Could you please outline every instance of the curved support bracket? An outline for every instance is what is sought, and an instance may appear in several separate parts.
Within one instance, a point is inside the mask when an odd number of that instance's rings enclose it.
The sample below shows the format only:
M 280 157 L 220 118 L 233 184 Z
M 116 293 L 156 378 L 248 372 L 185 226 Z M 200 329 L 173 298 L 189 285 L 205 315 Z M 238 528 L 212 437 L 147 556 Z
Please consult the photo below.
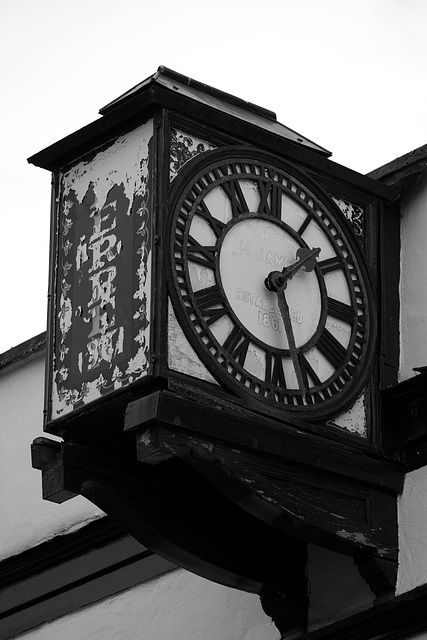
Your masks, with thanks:
M 397 548 L 396 494 L 402 488 L 403 474 L 398 466 L 368 456 L 359 450 L 234 407 L 221 401 L 199 401 L 164 389 L 130 404 L 126 413 L 124 443 L 86 440 L 84 429 L 73 434 L 73 441 L 60 444 L 41 438 L 33 443 L 33 466 L 42 470 L 44 499 L 61 502 L 80 493 L 97 505 L 140 542 L 169 561 L 218 583 L 259 594 L 265 612 L 273 618 L 283 637 L 305 632 L 308 618 L 307 543 L 311 543 L 354 558 L 361 574 L 380 601 L 393 593 L 396 576 Z
M 277 446 L 269 443 L 268 420 L 263 419 L 262 424 L 267 433 L 263 447 L 259 438 L 249 437 L 259 433 L 259 418 L 254 419 L 249 413 L 244 421 L 246 435 L 238 437 L 242 411 L 236 417 L 236 427 L 233 431 L 234 444 L 227 443 L 224 422 L 228 429 L 231 414 L 216 406 L 206 407 L 163 390 L 129 405 L 125 424 L 128 431 L 135 430 L 138 460 L 153 465 L 172 457 L 179 458 L 236 505 L 275 530 L 340 553 L 353 556 L 362 576 L 378 599 L 386 598 L 394 591 L 397 563 L 397 520 L 396 497 L 403 484 L 403 471 L 399 466 L 363 456 L 355 449 L 333 446 L 330 441 L 299 432 L 299 442 L 295 439 L 290 448 L 282 447 L 290 435 L 285 431 L 277 436 Z
M 54 502 L 62 502 L 79 493 L 98 506 L 137 540 L 166 559 L 192 572 L 224 585 L 258 594 L 279 594 L 287 603 L 287 624 L 301 633 L 305 630 L 307 615 L 307 581 L 305 573 L 307 554 L 305 543 L 271 528 L 234 504 L 189 467 L 176 458 L 155 466 L 144 465 L 131 459 L 76 444 L 58 443 L 40 437 L 33 444 L 33 466 L 42 469 L 43 497 Z M 272 611 L 274 619 L 279 614 Z

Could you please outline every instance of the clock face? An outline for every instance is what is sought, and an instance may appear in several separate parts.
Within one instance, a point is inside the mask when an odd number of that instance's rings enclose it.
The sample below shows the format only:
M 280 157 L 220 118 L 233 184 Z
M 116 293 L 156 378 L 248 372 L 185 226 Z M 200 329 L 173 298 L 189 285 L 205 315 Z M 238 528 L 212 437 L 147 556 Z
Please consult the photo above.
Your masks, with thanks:
M 307 185 L 308 180 L 294 177 L 296 171 L 274 165 L 270 157 L 253 151 L 234 157 L 222 150 L 193 163 L 174 187 L 170 242 L 171 292 L 173 303 L 184 332 L 204 364 L 221 383 L 259 408 L 272 408 L 284 415 L 303 415 L 311 419 L 324 418 L 345 409 L 361 391 L 369 373 L 374 341 L 374 318 L 371 291 L 362 253 L 349 225 L 327 197 L 315 187 Z

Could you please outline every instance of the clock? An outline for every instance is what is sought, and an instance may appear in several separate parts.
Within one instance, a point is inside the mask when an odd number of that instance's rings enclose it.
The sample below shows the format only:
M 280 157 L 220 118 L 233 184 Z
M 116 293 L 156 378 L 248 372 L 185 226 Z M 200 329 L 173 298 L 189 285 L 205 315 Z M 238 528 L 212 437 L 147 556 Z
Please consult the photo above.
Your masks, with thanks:
M 313 420 L 329 418 L 347 409 L 363 391 L 372 367 L 375 345 L 375 308 L 368 271 L 362 249 L 349 223 L 328 196 L 301 171 L 269 154 L 246 148 L 223 148 L 195 158 L 184 167 L 172 185 L 170 201 L 170 292 L 174 308 L 185 335 L 201 360 L 218 382 L 245 401 L 246 405 L 287 417 L 298 416 Z

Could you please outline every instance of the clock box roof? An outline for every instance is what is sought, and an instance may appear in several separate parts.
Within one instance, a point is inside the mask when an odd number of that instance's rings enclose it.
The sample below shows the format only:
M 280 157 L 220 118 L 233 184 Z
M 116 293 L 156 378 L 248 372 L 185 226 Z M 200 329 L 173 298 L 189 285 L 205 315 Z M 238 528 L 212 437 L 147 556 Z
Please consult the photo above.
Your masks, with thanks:
M 274 112 L 207 85 L 176 72 L 164 66 L 160 66 L 155 74 L 152 75 L 99 110 L 100 115 L 106 115 L 140 93 L 146 91 L 150 85 L 155 84 L 195 101 L 201 103 L 267 130 L 279 136 L 306 147 L 327 157 L 333 154 L 329 151 L 282 124 L 278 122 Z
M 155 73 L 99 110 L 100 118 L 32 156 L 27 160 L 32 164 L 50 170 L 58 169 L 106 140 L 116 133 L 120 135 L 130 125 L 156 105 L 182 112 L 202 121 L 212 117 L 213 112 L 226 118 L 225 128 L 233 127 L 237 119 L 243 127 L 254 129 L 284 142 L 289 143 L 297 149 L 304 149 L 326 160 L 332 153 L 277 121 L 275 113 L 271 111 L 194 80 L 160 65 Z
M 399 196 L 396 189 L 333 162 L 330 158 L 332 153 L 278 122 L 274 112 L 197 81 L 164 67 L 160 66 L 155 73 L 100 109 L 101 117 L 30 157 L 28 162 L 50 171 L 57 171 L 119 136 L 137 127 L 163 109 L 175 116 L 192 120 L 196 126 L 208 126 L 219 135 L 232 136 L 235 141 L 269 151 L 307 168 L 322 172 L 334 181 L 339 180 L 356 186 L 370 193 L 392 200 Z

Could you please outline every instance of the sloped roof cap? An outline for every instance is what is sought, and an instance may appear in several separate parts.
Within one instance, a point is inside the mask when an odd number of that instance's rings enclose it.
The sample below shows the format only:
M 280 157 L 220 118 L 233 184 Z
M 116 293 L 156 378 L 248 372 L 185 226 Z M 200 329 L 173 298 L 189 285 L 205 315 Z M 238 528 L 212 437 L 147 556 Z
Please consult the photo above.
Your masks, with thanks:
M 308 139 L 277 121 L 275 113 L 271 111 L 200 82 L 187 77 L 164 66 L 160 66 L 155 74 L 150 76 L 99 110 L 100 115 L 107 115 L 123 104 L 137 95 L 145 91 L 152 85 L 158 85 L 191 99 L 267 130 L 279 136 L 310 149 L 326 157 L 330 157 L 333 153 Z

